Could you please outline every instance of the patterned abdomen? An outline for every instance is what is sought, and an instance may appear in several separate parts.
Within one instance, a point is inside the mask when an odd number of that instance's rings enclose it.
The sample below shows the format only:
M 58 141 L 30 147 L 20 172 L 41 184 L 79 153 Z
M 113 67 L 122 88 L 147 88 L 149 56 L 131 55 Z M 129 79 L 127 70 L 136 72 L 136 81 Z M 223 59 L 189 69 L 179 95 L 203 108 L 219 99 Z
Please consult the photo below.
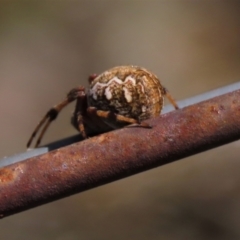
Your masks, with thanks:
M 88 93 L 88 104 L 95 107 L 99 110 L 111 111 L 118 114 L 141 121 L 153 117 L 157 116 L 160 114 L 163 104 L 163 97 L 164 91 L 157 77 L 145 69 L 135 66 L 120 66 L 111 69 L 99 75 L 90 83 L 90 87 Z

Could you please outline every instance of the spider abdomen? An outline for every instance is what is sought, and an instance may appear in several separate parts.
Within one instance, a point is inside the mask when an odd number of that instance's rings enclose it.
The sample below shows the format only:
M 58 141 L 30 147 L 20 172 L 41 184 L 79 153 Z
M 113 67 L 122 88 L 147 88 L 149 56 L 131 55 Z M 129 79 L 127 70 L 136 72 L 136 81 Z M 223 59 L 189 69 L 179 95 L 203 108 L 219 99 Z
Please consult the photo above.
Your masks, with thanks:
M 145 69 L 135 66 L 119 66 L 106 71 L 92 80 L 87 95 L 89 106 L 92 106 L 99 110 L 110 111 L 123 116 L 136 119 L 140 121 L 157 116 L 160 114 L 163 104 L 163 100 L 164 90 L 157 77 Z

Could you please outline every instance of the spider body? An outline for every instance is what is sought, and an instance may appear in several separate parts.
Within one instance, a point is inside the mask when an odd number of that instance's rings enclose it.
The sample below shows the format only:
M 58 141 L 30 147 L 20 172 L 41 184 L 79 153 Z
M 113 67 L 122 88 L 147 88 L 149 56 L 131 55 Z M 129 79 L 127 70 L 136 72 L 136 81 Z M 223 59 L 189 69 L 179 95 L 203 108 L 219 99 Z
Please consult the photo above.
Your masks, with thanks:
M 137 119 L 139 122 L 158 115 L 160 114 L 163 104 L 163 100 L 164 90 L 156 76 L 145 69 L 133 66 L 119 66 L 111 69 L 101 74 L 91 81 L 87 96 L 89 105 L 95 107 L 100 110 L 111 111 L 117 114 L 127 117 Z
M 40 143 L 41 139 L 49 125 L 57 116 L 64 106 L 73 101 L 76 100 L 76 106 L 72 118 L 72 124 L 81 134 L 85 139 L 88 135 L 101 133 L 126 126 L 126 125 L 133 124 L 141 127 L 145 127 L 149 128 L 150 126 L 142 121 L 159 115 L 163 106 L 164 96 L 165 94 L 177 110 L 178 106 L 173 99 L 154 74 L 143 68 L 135 66 L 118 66 L 106 71 L 99 75 L 90 75 L 89 80 L 90 85 L 87 92 L 84 87 L 78 87 L 71 90 L 64 101 L 50 109 L 42 120 L 37 126 L 30 139 L 27 146 L 29 146 L 41 126 L 45 124 L 41 133 L 37 141 L 36 146 Z

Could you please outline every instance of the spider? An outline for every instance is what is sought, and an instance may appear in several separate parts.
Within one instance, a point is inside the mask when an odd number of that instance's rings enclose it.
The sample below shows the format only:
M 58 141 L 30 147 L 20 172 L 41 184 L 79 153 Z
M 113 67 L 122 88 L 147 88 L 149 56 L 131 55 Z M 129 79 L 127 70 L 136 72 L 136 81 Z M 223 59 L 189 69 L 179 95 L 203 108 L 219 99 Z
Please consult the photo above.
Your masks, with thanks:
M 150 128 L 152 127 L 143 121 L 150 118 L 158 116 L 161 112 L 163 105 L 164 96 L 166 96 L 174 107 L 178 110 L 178 106 L 175 101 L 169 93 L 166 88 L 163 87 L 158 79 L 155 75 L 144 68 L 136 66 L 118 66 L 104 72 L 99 75 L 94 74 L 89 76 L 89 88 L 87 91 L 82 86 L 74 88 L 69 92 L 64 100 L 50 109 L 36 127 L 31 136 L 27 144 L 27 148 L 31 145 L 32 141 L 43 125 L 43 128 L 37 140 L 35 147 L 39 145 L 43 136 L 48 128 L 51 122 L 55 120 L 61 110 L 70 103 L 76 100 L 76 106 L 71 121 L 73 126 L 79 131 L 83 138 L 87 138 L 92 133 L 97 134 L 106 132 L 127 126 L 137 126 L 146 128 Z

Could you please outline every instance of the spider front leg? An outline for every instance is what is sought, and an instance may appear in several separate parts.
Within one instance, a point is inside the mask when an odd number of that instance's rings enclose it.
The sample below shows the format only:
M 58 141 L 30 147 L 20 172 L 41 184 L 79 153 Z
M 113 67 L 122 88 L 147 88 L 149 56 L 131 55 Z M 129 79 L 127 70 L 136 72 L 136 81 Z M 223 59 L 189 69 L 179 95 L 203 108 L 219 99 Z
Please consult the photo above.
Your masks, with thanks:
M 42 126 L 43 126 L 43 128 L 37 140 L 35 147 L 36 147 L 39 145 L 44 134 L 48 128 L 51 122 L 56 119 L 60 111 L 67 105 L 78 98 L 85 98 L 86 96 L 84 87 L 78 87 L 73 89 L 69 92 L 64 100 L 50 109 L 36 127 L 31 136 L 27 144 L 27 149 L 31 145 L 32 141 Z
M 83 116 L 80 114 L 77 115 L 76 123 L 73 123 L 73 124 L 77 129 L 80 133 L 83 139 L 86 139 L 87 137 L 87 135 L 86 130 L 84 125 Z

